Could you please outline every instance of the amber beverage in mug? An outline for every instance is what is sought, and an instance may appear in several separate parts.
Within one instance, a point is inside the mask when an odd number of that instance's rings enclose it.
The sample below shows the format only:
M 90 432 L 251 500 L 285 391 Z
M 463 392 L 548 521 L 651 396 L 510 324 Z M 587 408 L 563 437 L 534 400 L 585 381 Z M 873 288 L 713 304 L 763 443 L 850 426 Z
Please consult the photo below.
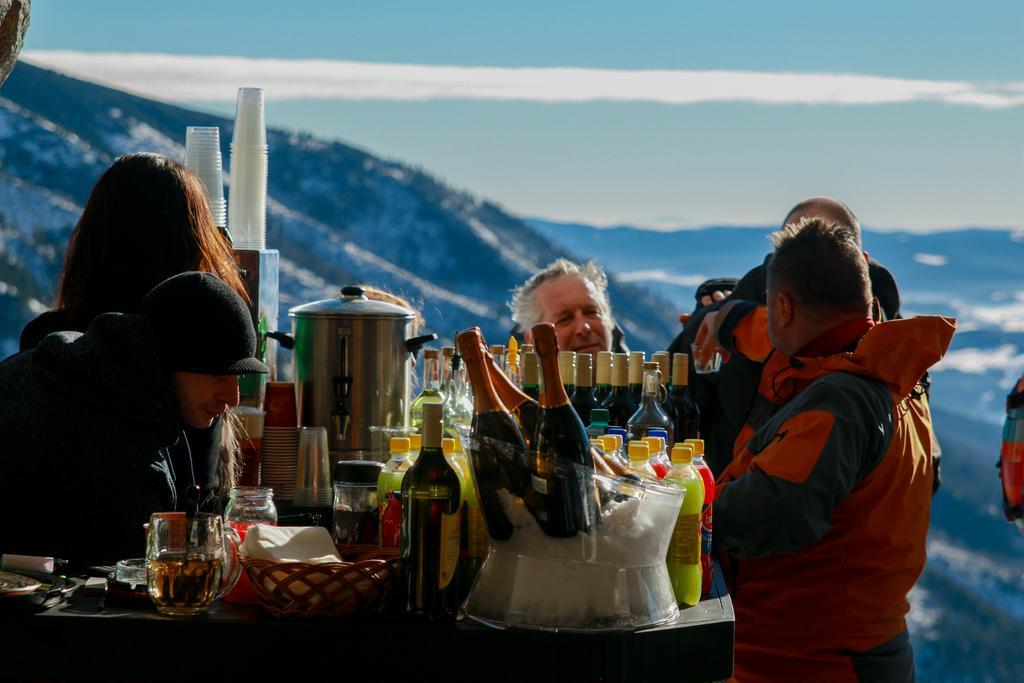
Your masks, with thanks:
M 180 513 L 154 513 L 150 519 L 147 541 L 147 579 L 149 596 L 159 612 L 172 615 L 186 615 L 199 613 L 208 608 L 214 599 L 221 597 L 233 588 L 239 577 L 241 565 L 238 559 L 238 537 L 232 528 L 225 529 L 222 518 L 218 515 L 200 513 L 193 517 L 186 517 Z

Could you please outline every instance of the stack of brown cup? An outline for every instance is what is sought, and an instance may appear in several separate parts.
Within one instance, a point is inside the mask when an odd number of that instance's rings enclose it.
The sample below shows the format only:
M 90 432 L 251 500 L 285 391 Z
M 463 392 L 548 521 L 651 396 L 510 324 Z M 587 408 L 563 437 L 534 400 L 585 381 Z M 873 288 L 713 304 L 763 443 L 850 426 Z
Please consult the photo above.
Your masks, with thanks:
M 273 488 L 277 500 L 291 500 L 294 494 L 299 436 L 294 382 L 268 382 L 264 405 L 266 412 L 261 449 L 261 482 L 263 486 Z

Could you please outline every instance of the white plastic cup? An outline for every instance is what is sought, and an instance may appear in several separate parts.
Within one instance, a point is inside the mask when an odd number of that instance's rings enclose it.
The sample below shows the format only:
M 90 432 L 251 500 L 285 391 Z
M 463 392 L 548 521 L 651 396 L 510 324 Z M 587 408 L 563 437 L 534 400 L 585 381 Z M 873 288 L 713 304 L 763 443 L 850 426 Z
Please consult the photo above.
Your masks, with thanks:
M 328 448 L 326 428 L 303 426 L 300 431 L 293 503 L 297 506 L 311 507 L 329 505 L 333 497 L 332 472 L 330 454 Z
M 236 101 L 236 116 L 232 144 L 242 147 L 261 146 L 266 145 L 266 131 L 264 113 L 264 94 L 262 88 L 248 87 L 243 87 L 238 90 Z
M 224 197 L 222 161 L 220 147 L 219 128 L 190 126 L 186 130 L 186 166 L 198 176 L 204 187 L 215 225 L 222 227 L 227 225 L 226 203 Z

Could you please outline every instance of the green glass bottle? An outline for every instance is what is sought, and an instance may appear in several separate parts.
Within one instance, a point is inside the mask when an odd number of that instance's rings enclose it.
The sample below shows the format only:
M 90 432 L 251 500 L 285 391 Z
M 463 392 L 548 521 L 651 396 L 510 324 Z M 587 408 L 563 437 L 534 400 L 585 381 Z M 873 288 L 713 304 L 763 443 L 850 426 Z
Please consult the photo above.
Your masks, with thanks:
M 423 417 L 423 406 L 428 403 L 443 403 L 445 397 L 440 387 L 440 355 L 437 349 L 424 349 L 423 386 L 421 392 L 412 402 L 410 408 L 410 424 L 415 431 L 420 429 Z
M 400 584 L 404 594 L 404 610 L 407 615 L 417 618 L 436 621 L 455 621 L 459 603 L 459 560 L 461 537 L 461 507 L 462 497 L 458 475 L 445 458 L 442 448 L 442 404 L 434 402 L 423 405 L 423 445 L 419 456 L 402 480 L 402 515 L 400 531 Z

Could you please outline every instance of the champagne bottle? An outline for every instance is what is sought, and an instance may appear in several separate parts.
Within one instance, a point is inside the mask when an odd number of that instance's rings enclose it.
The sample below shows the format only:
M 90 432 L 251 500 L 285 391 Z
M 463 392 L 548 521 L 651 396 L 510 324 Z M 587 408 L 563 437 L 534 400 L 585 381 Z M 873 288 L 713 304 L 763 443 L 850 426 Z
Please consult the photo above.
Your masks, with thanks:
M 554 326 L 548 322 L 532 327 L 532 333 L 540 360 L 544 379 L 535 437 L 532 442 L 531 481 L 534 493 L 533 511 L 540 527 L 550 537 L 573 537 L 579 532 L 590 533 L 595 513 L 591 492 L 593 488 L 592 473 L 594 466 L 589 440 L 583 424 L 572 407 L 561 380 L 557 359 L 558 349 Z
M 674 427 L 658 402 L 658 395 L 661 389 L 660 374 L 657 363 L 643 363 L 643 392 L 641 402 L 634 414 L 629 419 L 627 425 L 628 438 L 631 442 L 647 437 L 649 429 L 663 429 L 667 431 L 669 443 L 673 443 Z
M 526 444 L 530 445 L 535 429 L 539 405 L 536 399 L 532 398 L 517 387 L 494 363 L 490 362 L 488 366 L 488 371 L 498 397 L 502 404 L 512 413 L 519 425 Z
M 446 459 L 442 450 L 442 406 L 436 402 L 424 404 L 422 413 L 423 447 L 415 463 L 406 474 L 402 483 L 402 516 L 400 532 L 400 584 L 404 592 L 404 610 L 406 614 L 418 618 L 441 621 L 454 621 L 458 608 L 458 576 L 461 524 L 460 512 L 461 494 L 458 476 Z
M 502 505 L 498 492 L 503 489 L 517 496 L 523 497 L 530 484 L 530 468 L 526 443 L 517 423 L 498 397 L 487 368 L 490 357 L 478 327 L 458 334 L 458 345 L 468 370 L 474 397 L 474 416 L 472 422 L 470 452 L 473 478 L 479 503 L 491 538 L 495 540 L 506 540 L 512 535 L 512 525 Z
M 669 392 L 669 399 L 672 404 L 675 414 L 674 423 L 674 439 L 680 441 L 698 438 L 700 418 L 698 407 L 691 397 L 688 386 L 688 377 L 689 361 L 688 354 L 682 353 L 673 354 L 672 380 Z
M 639 404 L 642 396 L 643 386 L 643 368 L 645 361 L 645 354 L 642 352 L 630 352 L 628 358 L 628 382 L 630 391 L 635 401 Z
M 413 401 L 410 408 L 411 427 L 416 430 L 420 429 L 423 417 L 423 406 L 428 403 L 443 403 L 444 397 L 440 389 L 440 365 L 439 352 L 435 349 L 425 349 L 423 354 L 424 358 L 423 379 L 423 387 L 420 393 Z
M 539 400 L 540 390 L 539 382 L 540 366 L 539 356 L 531 350 L 524 353 L 522 358 L 523 368 L 523 380 L 522 391 L 535 400 Z
M 603 403 L 604 399 L 611 393 L 611 374 L 613 354 L 607 351 L 599 351 L 596 357 L 595 377 L 596 389 L 596 397 L 599 403 Z
M 593 385 L 591 367 L 592 355 L 588 353 L 577 354 L 576 379 L 576 387 L 571 399 L 573 407 L 582 421 L 586 424 L 592 422 L 592 411 L 600 406 L 595 394 L 595 389 Z
M 609 411 L 609 425 L 622 427 L 626 427 L 629 420 L 638 408 L 638 403 L 634 400 L 627 384 L 628 376 L 628 356 L 624 353 L 615 353 L 612 357 L 611 390 L 603 401 L 601 406 Z

